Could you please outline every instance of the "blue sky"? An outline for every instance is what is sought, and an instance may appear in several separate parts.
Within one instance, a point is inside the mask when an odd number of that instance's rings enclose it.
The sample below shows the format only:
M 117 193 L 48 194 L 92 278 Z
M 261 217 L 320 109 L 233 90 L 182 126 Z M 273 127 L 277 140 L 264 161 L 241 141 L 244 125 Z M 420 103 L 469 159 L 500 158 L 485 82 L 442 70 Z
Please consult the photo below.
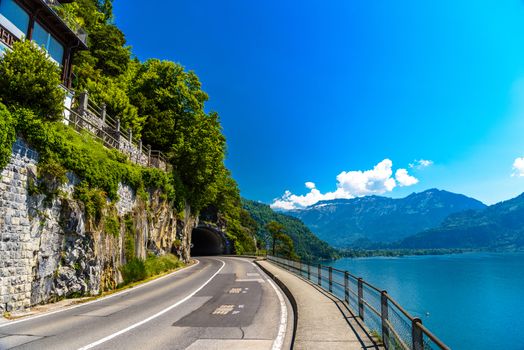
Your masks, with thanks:
M 489 204 L 516 196 L 524 191 L 524 168 L 524 129 L 524 2 L 517 0 L 500 1 L 446 0 L 430 2 L 416 0 L 392 1 L 353 1 L 273 0 L 261 1 L 225 0 L 157 1 L 115 0 L 116 23 L 124 30 L 136 56 L 142 60 L 152 57 L 173 60 L 196 72 L 210 96 L 207 108 L 219 112 L 228 142 L 227 162 L 245 197 L 269 203 L 289 192 L 281 202 L 283 206 L 297 207 L 324 198 L 378 194 L 397 197 L 435 187 L 473 196 Z M 416 166 L 415 160 L 432 160 L 429 166 Z

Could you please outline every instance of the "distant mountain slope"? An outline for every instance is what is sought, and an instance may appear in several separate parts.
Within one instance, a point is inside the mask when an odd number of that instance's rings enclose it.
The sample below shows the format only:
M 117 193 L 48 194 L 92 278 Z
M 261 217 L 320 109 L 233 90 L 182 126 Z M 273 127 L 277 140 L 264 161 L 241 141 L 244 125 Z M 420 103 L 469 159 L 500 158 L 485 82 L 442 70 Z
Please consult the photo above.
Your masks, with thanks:
M 524 249 L 524 193 L 516 198 L 493 205 L 481 211 L 469 211 L 450 216 L 439 227 L 428 230 L 406 238 L 400 243 L 400 247 L 407 248 L 483 248 L 508 250 L 509 249 Z
M 462 195 L 435 189 L 431 189 L 420 193 L 414 193 L 402 199 L 398 199 L 376 196 L 370 196 L 352 199 L 343 199 L 328 201 L 322 201 L 305 209 L 285 212 L 300 219 L 314 232 L 322 239 L 336 247 L 368 247 L 379 242 L 392 243 L 424 230 L 436 227 L 450 214 L 468 210 L 480 210 L 486 207 L 482 202 Z
M 290 236 L 294 243 L 296 253 L 303 259 L 333 259 L 338 257 L 337 251 L 328 245 L 326 242 L 322 241 L 316 236 L 298 219 L 281 213 L 274 212 L 268 205 L 249 200 L 242 199 L 243 206 L 260 226 L 260 230 L 259 235 L 264 238 L 267 238 L 268 234 L 264 227 L 268 222 L 273 221 L 281 223 L 284 227 L 284 232 Z

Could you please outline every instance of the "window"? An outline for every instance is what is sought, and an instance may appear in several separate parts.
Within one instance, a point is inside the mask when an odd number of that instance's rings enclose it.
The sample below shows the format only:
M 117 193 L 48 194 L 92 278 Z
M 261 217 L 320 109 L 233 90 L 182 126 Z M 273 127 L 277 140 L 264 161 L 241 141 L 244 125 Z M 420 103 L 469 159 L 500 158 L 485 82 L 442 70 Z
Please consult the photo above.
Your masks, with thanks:
M 0 14 L 10 21 L 13 25 L 26 35 L 28 30 L 29 24 L 29 15 L 17 4 L 12 0 L 0 0 Z
M 64 53 L 64 49 L 63 45 L 58 42 L 53 36 L 40 25 L 37 23 L 35 23 L 32 36 L 32 39 L 37 45 L 45 48 L 53 60 L 57 62 L 60 66 L 62 64 Z

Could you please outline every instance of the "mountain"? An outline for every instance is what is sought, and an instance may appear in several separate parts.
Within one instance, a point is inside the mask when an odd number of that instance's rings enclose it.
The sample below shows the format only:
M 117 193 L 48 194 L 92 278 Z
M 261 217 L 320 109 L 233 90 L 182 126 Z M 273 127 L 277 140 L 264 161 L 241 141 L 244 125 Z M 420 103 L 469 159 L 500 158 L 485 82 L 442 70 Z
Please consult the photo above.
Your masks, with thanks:
M 469 211 L 449 216 L 439 227 L 427 230 L 406 238 L 400 242 L 399 246 L 403 248 L 482 248 L 504 250 L 524 249 L 524 193 L 516 198 L 490 206 L 480 211 Z
M 334 259 L 339 257 L 338 252 L 316 236 L 311 231 L 303 222 L 296 218 L 280 213 L 273 211 L 268 205 L 249 200 L 243 199 L 242 202 L 243 206 L 250 214 L 253 219 L 258 223 L 260 232 L 258 233 L 259 237 L 267 241 L 268 233 L 265 229 L 265 225 L 272 221 L 278 222 L 284 226 L 284 232 L 291 237 L 294 243 L 295 251 L 302 259 L 310 260 L 311 259 Z
M 414 193 L 402 199 L 398 199 L 376 196 L 369 196 L 351 199 L 340 199 L 328 201 L 322 201 L 304 209 L 285 212 L 302 220 L 321 239 L 336 247 L 356 247 L 361 248 L 376 247 L 376 243 L 388 243 L 395 242 L 414 234 L 440 225 L 444 219 L 451 214 L 467 210 L 483 210 L 486 206 L 479 201 L 462 195 L 435 189 L 431 189 L 420 193 Z

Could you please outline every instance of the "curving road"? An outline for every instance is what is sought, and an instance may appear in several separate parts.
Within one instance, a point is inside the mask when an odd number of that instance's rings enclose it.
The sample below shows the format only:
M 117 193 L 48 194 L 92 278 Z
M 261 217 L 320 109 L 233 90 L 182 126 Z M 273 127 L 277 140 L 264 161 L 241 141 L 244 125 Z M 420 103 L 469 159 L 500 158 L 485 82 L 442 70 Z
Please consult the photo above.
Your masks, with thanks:
M 143 285 L 88 303 L 62 310 L 0 325 L 0 349 L 204 349 L 288 349 L 291 343 L 292 325 L 292 310 L 282 291 L 250 260 L 230 257 L 205 257 L 197 259 L 197 264 Z

